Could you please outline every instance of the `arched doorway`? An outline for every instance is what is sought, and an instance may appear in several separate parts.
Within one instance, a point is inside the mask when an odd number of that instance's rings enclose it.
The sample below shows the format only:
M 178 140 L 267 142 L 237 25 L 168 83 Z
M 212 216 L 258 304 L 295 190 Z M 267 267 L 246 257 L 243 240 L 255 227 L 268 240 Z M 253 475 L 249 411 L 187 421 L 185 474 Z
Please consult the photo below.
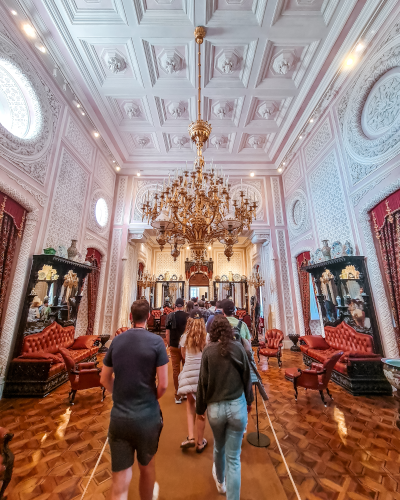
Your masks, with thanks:
M 200 272 L 192 274 L 189 280 L 189 298 L 191 299 L 197 296 L 199 300 L 203 298 L 203 295 L 205 300 L 210 300 L 209 293 L 209 279 L 207 275 Z

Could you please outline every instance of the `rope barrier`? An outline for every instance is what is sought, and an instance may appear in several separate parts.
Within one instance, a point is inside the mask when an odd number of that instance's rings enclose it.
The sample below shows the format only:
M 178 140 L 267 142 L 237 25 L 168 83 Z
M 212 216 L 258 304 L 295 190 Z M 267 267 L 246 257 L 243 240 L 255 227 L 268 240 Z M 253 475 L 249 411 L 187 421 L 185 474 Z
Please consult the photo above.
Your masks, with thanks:
M 84 490 L 80 500 L 84 500 L 83 499 L 86 493 L 90 483 L 99 464 L 101 458 L 104 452 L 106 446 L 108 442 L 108 436 L 107 438 L 102 449 L 96 464 L 94 468 L 87 484 Z
M 265 404 L 265 401 L 263 400 L 264 409 L 265 409 L 270 425 L 272 431 L 278 447 L 280 453 L 291 481 L 298 500 L 302 500 L 295 483 L 292 476 L 288 465 L 285 458 L 278 439 L 274 428 L 272 422 Z

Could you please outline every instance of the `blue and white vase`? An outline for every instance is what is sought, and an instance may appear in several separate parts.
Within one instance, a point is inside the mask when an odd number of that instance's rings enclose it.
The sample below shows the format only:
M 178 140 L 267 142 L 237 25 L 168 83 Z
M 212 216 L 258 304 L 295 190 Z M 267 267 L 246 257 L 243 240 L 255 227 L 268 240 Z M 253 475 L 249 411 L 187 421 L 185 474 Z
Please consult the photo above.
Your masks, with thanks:
M 348 240 L 346 240 L 343 246 L 343 255 L 351 256 L 354 255 L 354 250 L 351 244 Z

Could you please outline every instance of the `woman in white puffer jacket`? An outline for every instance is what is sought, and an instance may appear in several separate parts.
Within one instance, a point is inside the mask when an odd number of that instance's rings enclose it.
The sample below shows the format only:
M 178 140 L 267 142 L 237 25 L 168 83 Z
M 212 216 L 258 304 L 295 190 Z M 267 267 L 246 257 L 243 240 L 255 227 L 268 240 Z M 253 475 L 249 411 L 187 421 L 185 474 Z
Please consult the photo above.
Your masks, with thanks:
M 188 320 L 185 332 L 182 336 L 180 341 L 180 345 L 185 363 L 183 368 L 179 376 L 179 385 L 177 395 L 182 396 L 187 395 L 187 408 L 188 436 L 185 441 L 181 443 L 181 448 L 186 449 L 196 447 L 196 452 L 200 454 L 204 450 L 208 443 L 204 437 L 205 421 L 206 415 L 197 415 L 197 440 L 195 441 L 194 434 L 196 415 L 196 398 L 197 388 L 201 363 L 202 353 L 206 343 L 206 334 L 205 323 L 200 313 L 196 313 Z

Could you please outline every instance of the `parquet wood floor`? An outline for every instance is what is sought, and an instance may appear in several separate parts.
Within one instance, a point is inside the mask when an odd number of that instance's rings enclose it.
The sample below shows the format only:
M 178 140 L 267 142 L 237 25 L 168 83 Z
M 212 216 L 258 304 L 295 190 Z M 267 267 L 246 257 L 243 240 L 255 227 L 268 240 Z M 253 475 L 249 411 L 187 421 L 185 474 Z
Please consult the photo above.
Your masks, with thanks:
M 271 360 L 269 367 L 262 358 L 260 365 L 261 373 L 270 398 L 267 407 L 302 500 L 400 500 L 400 430 L 396 428 L 397 404 L 392 397 L 353 397 L 334 384 L 330 385 L 335 400 L 324 407 L 317 393 L 300 390 L 298 404 L 294 400 L 292 384 L 284 379 L 284 367 L 302 366 L 301 354 L 284 351 L 282 370 L 278 369 L 276 360 Z M 99 388 L 85 391 L 84 396 L 76 395 L 76 406 L 70 407 L 67 402 L 69 384 L 65 384 L 44 399 L 6 399 L 0 402 L 0 425 L 8 428 L 16 435 L 10 445 L 16 457 L 13 478 L 8 490 L 8 500 L 79 500 L 86 485 L 106 438 L 112 401 L 109 395 L 103 404 Z M 111 483 L 110 454 L 106 448 L 84 500 L 107 500 Z M 260 428 L 271 438 L 271 445 L 267 452 L 289 500 L 296 498 L 263 408 L 260 412 Z M 268 492 L 268 481 L 266 477 L 263 493 Z M 243 490 L 242 499 L 250 500 Z M 178 412 L 184 408 L 176 407 Z M 173 494 L 165 498 L 174 498 Z
M 283 355 L 283 368 L 279 370 L 275 359 L 268 364 L 262 356 L 259 368 L 268 394 L 270 398 L 267 408 L 285 456 L 302 499 L 307 500 L 400 500 L 400 430 L 396 427 L 397 403 L 393 397 L 353 397 L 334 383 L 329 384 L 334 400 L 329 402 L 326 409 L 322 403 L 318 392 L 299 389 L 298 403 L 294 399 L 293 384 L 284 379 L 284 369 L 292 366 L 303 367 L 301 354 L 284 350 Z M 269 453 L 284 487 L 289 500 L 295 499 L 296 497 L 271 431 L 264 407 L 260 415 L 260 427 L 271 439 Z

